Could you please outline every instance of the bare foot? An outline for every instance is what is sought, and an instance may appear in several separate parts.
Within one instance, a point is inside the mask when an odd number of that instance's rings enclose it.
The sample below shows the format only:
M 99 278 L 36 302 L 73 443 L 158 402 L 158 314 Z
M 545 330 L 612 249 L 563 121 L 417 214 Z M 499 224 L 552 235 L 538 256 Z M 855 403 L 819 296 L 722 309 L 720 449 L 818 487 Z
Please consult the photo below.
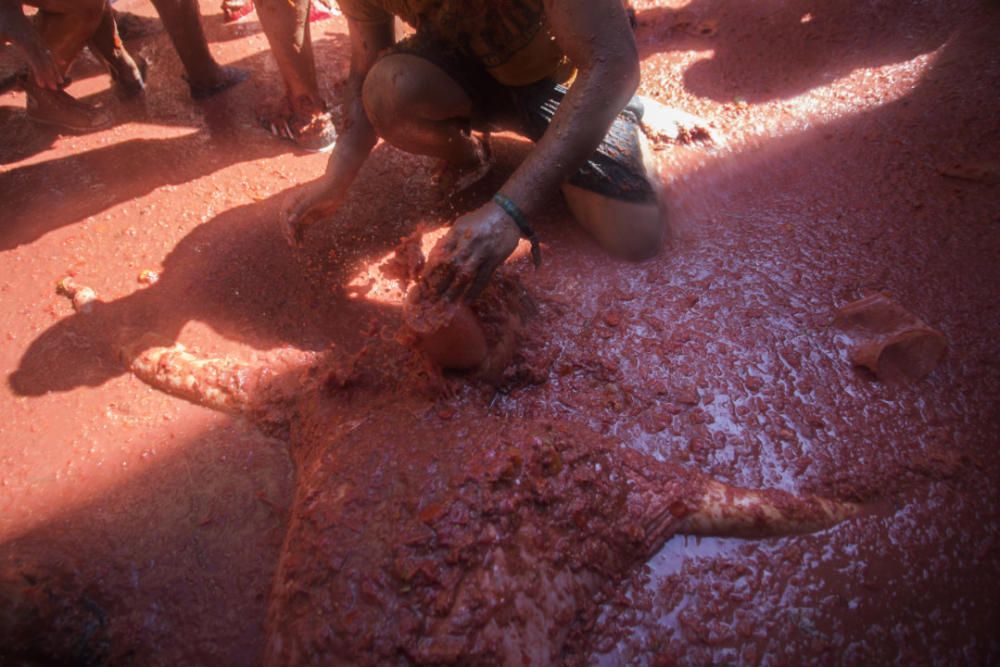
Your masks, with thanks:
M 260 115 L 259 121 L 262 126 L 276 136 L 293 142 L 300 148 L 313 152 L 328 152 L 336 145 L 337 133 L 332 117 L 325 104 L 305 101 L 299 103 L 299 109 L 293 110 L 291 105 L 286 99 L 279 110 L 272 112 L 265 112 Z
M 79 101 L 62 90 L 52 90 L 39 87 L 29 79 L 22 83 L 27 96 L 27 116 L 35 122 L 51 125 L 74 132 L 89 132 L 108 127 L 112 122 L 111 116 L 102 110 Z
M 656 150 L 664 148 L 669 144 L 687 144 L 698 142 L 717 144 L 723 143 L 710 127 L 708 121 L 686 112 L 666 106 L 648 97 L 640 96 L 644 111 L 639 125 Z

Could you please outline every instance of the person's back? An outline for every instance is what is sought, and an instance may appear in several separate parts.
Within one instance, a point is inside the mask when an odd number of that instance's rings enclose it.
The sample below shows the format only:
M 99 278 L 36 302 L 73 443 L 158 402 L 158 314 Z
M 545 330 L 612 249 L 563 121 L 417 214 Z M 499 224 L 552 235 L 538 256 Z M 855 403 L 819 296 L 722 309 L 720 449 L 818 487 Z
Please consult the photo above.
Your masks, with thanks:
M 381 21 L 391 14 L 397 16 L 421 33 L 438 42 L 443 47 L 453 47 L 457 55 L 474 57 L 499 83 L 510 86 L 523 86 L 549 77 L 564 83 L 572 72 L 572 67 L 551 34 L 542 0 L 363 0 L 343 0 L 340 4 L 342 12 L 349 18 L 361 21 Z

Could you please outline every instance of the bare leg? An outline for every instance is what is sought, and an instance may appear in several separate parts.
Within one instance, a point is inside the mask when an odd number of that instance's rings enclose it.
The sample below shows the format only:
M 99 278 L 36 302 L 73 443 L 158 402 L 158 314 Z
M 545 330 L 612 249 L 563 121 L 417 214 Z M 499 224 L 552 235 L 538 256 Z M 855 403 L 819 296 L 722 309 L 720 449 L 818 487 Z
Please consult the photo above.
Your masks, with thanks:
M 484 157 L 483 144 L 470 134 L 472 101 L 462 87 L 443 70 L 425 59 L 407 54 L 392 54 L 382 58 L 370 71 L 365 81 L 363 92 L 365 109 L 377 132 L 386 141 L 404 151 L 436 157 L 456 166 L 470 168 L 482 164 Z
M 110 8 L 106 6 L 101 22 L 89 43 L 91 50 L 105 61 L 111 72 L 112 77 L 124 93 L 131 96 L 141 93 L 145 87 L 143 67 L 136 63 L 126 49 L 120 38 L 114 15 Z
M 257 14 L 283 78 L 286 90 L 287 113 L 277 115 L 285 117 L 262 119 L 262 123 L 273 132 L 290 139 L 304 149 L 316 151 L 330 150 L 336 139 L 336 131 L 318 87 L 309 24 L 310 0 L 257 0 Z
M 237 68 L 220 66 L 214 59 L 209 49 L 201 22 L 197 0 L 152 0 L 157 11 L 185 68 L 192 96 L 197 99 L 207 97 L 222 91 L 244 80 L 248 75 L 245 71 Z
M 364 87 L 364 104 L 370 119 L 381 137 L 401 150 L 439 158 L 467 170 L 485 164 L 485 148 L 469 131 L 473 103 L 463 88 L 442 69 L 422 57 L 405 54 L 391 54 L 381 59 L 368 75 Z M 567 184 L 562 188 L 570 208 L 578 222 L 611 252 L 632 259 L 643 259 L 654 255 L 661 246 L 664 235 L 663 217 L 659 203 L 641 204 L 619 201 Z
M 648 204 L 639 204 L 619 201 L 567 184 L 563 185 L 563 193 L 576 220 L 603 246 L 615 255 L 634 260 L 641 260 L 655 255 L 662 244 L 666 231 L 663 187 L 657 174 L 654 152 L 679 144 L 717 144 L 721 142 L 706 121 L 691 114 L 667 107 L 649 98 L 640 97 L 643 109 L 643 116 L 640 123 L 639 145 L 647 180 L 653 185 L 657 202 Z
M 287 96 L 293 110 L 310 112 L 325 106 L 318 88 L 308 19 L 310 0 L 257 0 L 257 14 L 285 83 Z
M 49 49 L 60 72 L 65 75 L 70 65 L 100 25 L 106 8 L 106 0 L 83 0 L 76 2 L 69 0 L 45 0 L 31 3 L 39 8 L 36 26 L 42 40 Z M 21 84 L 27 94 L 27 112 L 29 117 L 38 122 L 54 125 L 74 131 L 91 131 L 107 126 L 111 121 L 110 116 L 90 106 L 77 101 L 62 90 L 49 90 L 36 85 L 31 76 L 22 78 Z
M 36 24 L 39 35 L 50 51 L 61 73 L 65 75 L 70 65 L 100 25 L 106 8 L 105 0 L 83 0 L 76 2 L 69 0 L 43 0 L 29 3 L 40 8 Z

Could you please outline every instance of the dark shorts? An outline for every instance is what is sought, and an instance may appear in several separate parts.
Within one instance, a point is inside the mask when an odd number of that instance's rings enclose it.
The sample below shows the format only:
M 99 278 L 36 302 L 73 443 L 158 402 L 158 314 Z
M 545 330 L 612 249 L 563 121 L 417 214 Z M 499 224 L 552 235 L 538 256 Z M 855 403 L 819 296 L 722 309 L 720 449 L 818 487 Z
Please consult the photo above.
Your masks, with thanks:
M 466 91 L 473 103 L 472 128 L 481 131 L 513 131 L 536 142 L 542 137 L 568 90 L 566 86 L 546 79 L 527 86 L 506 86 L 498 82 L 474 59 L 443 43 L 417 33 L 399 42 L 387 52 L 413 55 L 427 60 L 442 69 Z M 640 146 L 639 125 L 643 112 L 641 101 L 634 97 L 616 118 L 604 139 L 595 152 L 569 180 L 570 184 L 613 199 L 636 203 L 655 203 L 655 192 L 647 179 Z

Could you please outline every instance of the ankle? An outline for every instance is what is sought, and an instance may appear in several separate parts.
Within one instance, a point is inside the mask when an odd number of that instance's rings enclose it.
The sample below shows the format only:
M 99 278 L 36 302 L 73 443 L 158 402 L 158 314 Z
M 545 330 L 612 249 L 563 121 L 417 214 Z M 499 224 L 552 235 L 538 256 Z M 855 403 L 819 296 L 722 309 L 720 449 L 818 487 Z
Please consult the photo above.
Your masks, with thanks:
M 468 148 L 466 157 L 452 164 L 452 167 L 461 171 L 465 171 L 478 170 L 484 165 L 489 163 L 492 158 L 492 152 L 489 140 L 489 133 L 484 133 L 481 139 L 474 134 L 467 135 L 467 144 Z
M 209 89 L 219 85 L 225 78 L 225 68 L 213 60 L 203 64 L 195 68 L 186 68 L 186 76 L 184 77 L 192 88 L 205 89 Z

